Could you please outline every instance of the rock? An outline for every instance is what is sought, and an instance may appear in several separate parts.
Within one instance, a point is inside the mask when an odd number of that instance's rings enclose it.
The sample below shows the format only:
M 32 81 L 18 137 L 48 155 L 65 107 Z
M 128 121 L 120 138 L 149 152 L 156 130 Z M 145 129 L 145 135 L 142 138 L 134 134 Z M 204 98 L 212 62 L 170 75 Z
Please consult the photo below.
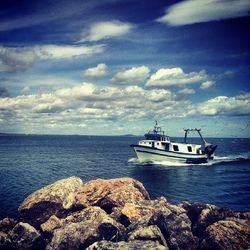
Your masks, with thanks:
M 250 249 L 250 224 L 249 220 L 245 220 L 234 218 L 227 218 L 229 219 L 219 221 L 214 223 L 207 228 L 205 232 L 205 236 L 200 245 L 199 249 L 223 250 L 230 249 Z
M 219 208 L 213 205 L 209 204 L 204 204 L 196 203 L 192 204 L 188 203 L 183 203 L 183 208 L 187 209 L 187 214 L 190 219 L 192 222 L 192 228 L 194 235 L 198 236 L 199 237 L 203 237 L 203 235 L 207 227 L 217 221 L 225 219 L 226 217 L 235 216 L 233 212 L 230 209 L 226 208 Z
M 12 242 L 12 246 L 16 249 L 20 249 L 20 250 L 24 249 L 28 250 L 27 249 L 33 250 L 31 249 L 41 249 L 42 247 L 41 235 L 40 234 L 35 228 L 27 223 L 19 222 L 12 230 L 10 233 L 10 237 Z
M 146 240 L 155 241 L 164 246 L 168 249 L 167 244 L 159 228 L 155 225 L 150 225 L 152 226 L 138 228 L 138 229 L 131 232 L 128 236 L 128 241 L 141 240 L 145 241 Z
M 112 212 L 112 208 L 115 207 L 124 206 L 124 204 L 129 202 L 132 203 L 137 203 L 140 201 L 149 199 L 149 196 L 147 192 L 142 183 L 131 178 L 120 178 L 114 179 L 109 180 L 99 179 L 91 181 L 85 184 L 78 193 L 77 197 L 78 203 L 86 207 L 91 206 L 99 206 L 107 212 L 110 213 Z
M 5 232 L 5 233 L 10 231 L 17 223 L 17 221 L 12 218 L 7 217 L 1 220 L 0 221 L 0 231 Z
M 0 250 L 6 250 L 11 249 L 11 245 L 12 247 L 11 243 L 12 243 L 9 235 L 6 233 L 2 231 L 0 231 Z
M 42 226 L 40 226 L 43 233 L 47 234 L 52 235 L 53 231 L 56 229 L 61 227 L 62 226 L 62 222 L 59 218 L 54 215 L 53 215 L 44 223 L 40 225 Z
M 156 242 L 152 241 L 141 241 L 137 240 L 129 242 L 119 241 L 121 242 L 112 242 L 104 240 L 102 241 L 96 242 L 87 248 L 87 250 L 138 250 L 147 250 L 151 249 L 158 250 L 165 250 L 169 249 L 164 246 L 160 245 Z
M 55 215 L 59 217 L 65 215 L 69 211 L 74 208 L 76 200 L 76 193 L 81 187 L 83 183 L 81 179 L 77 177 L 68 177 L 70 178 L 60 180 L 54 183 L 36 191 L 27 197 L 20 206 L 18 210 L 22 221 L 27 222 L 33 226 L 38 227 L 42 223 L 46 221 L 50 216 Z
M 141 201 L 136 204 L 132 203 L 126 203 L 122 209 L 121 210 L 121 214 L 127 218 L 131 223 L 135 223 L 143 217 L 146 216 L 151 216 L 157 211 L 161 209 L 167 202 L 165 198 L 161 197 L 155 200 L 149 200 Z
M 170 249 L 196 249 L 196 248 L 198 244 L 198 240 L 192 233 L 191 226 L 191 222 L 188 217 L 185 213 L 178 214 L 178 215 L 169 210 L 170 209 L 165 208 L 158 212 L 153 215 L 149 222 L 149 224 L 153 225 L 157 225 L 160 229 Z
M 136 204 L 130 203 L 126 203 L 124 206 L 121 210 L 121 214 L 127 218 L 130 222 L 131 223 L 135 223 L 139 220 L 144 216 L 151 216 L 158 211 L 160 211 L 163 209 L 167 209 L 172 212 L 176 214 L 186 213 L 186 210 L 181 207 L 168 203 L 165 197 L 160 197 L 155 200 L 147 200 L 141 201 Z
M 96 241 L 102 240 L 117 241 L 122 239 L 124 234 L 125 228 L 120 224 L 115 221 L 104 211 L 98 207 L 90 207 L 74 213 L 64 219 L 61 219 L 61 227 L 54 229 L 52 239 L 50 243 L 47 247 L 48 250 L 57 249 L 57 250 L 64 249 L 84 249 Z

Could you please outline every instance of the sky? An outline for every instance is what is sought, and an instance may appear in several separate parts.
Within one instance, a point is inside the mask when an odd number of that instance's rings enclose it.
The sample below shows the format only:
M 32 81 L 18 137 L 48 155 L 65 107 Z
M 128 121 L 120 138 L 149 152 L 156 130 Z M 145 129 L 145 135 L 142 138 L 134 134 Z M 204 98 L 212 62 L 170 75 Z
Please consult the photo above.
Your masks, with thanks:
M 1 0 L 0 5 L 0 133 L 104 135 L 119 135 L 128 134 L 143 135 L 157 121 L 170 136 L 183 136 L 183 128 L 201 128 L 206 137 L 250 137 L 250 85 L 249 81 L 250 7 L 250 0 L 191 0 L 177 1 L 159 0 L 155 1 L 135 0 L 45 0 Z

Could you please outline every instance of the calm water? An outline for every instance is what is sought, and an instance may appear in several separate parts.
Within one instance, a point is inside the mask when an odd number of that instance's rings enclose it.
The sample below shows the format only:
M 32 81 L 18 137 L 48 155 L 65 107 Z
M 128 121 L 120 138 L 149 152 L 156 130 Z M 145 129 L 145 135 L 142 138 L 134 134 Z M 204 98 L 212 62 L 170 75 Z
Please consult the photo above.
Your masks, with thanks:
M 217 156 L 213 163 L 198 165 L 172 165 L 167 162 L 163 164 L 139 164 L 134 157 L 134 153 L 129 145 L 137 142 L 139 138 L 133 137 L 106 137 L 84 136 L 6 136 L 0 136 L 0 172 L 1 176 L 0 189 L 0 217 L 17 215 L 16 210 L 24 198 L 32 192 L 59 179 L 75 175 L 86 181 L 98 178 L 112 178 L 128 176 L 142 181 L 152 198 L 163 195 L 173 202 L 179 202 L 184 200 L 211 203 L 222 207 L 227 206 L 236 211 L 250 211 L 250 139 L 210 139 L 210 141 L 218 145 Z

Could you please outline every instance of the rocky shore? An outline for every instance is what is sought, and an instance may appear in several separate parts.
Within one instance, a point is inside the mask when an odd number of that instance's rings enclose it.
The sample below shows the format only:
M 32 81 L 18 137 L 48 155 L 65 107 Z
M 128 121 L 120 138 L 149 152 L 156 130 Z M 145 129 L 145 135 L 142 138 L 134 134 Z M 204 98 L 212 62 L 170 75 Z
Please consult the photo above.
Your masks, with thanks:
M 5 218 L 0 221 L 0 249 L 44 249 L 48 250 L 77 249 L 99 250 L 108 249 L 148 249 L 209 249 L 213 250 L 220 249 L 250 249 L 250 212 L 242 213 L 237 213 L 225 208 L 221 208 L 208 204 L 192 203 L 184 202 L 177 205 L 171 203 L 163 196 L 152 201 L 142 183 L 130 178 L 123 178 L 106 180 L 98 179 L 84 183 L 79 177 L 71 177 L 66 179 L 60 180 L 33 193 L 26 198 L 18 209 L 19 219 Z

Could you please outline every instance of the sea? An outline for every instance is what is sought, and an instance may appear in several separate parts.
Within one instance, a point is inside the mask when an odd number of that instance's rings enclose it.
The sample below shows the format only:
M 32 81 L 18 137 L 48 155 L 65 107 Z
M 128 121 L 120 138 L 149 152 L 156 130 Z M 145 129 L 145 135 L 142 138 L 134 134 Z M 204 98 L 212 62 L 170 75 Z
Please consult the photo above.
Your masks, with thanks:
M 89 136 L 67 135 L 10 135 L 2 134 L 0 140 L 0 218 L 8 216 L 17 217 L 17 210 L 23 199 L 36 190 L 54 182 L 54 181 L 72 176 L 78 176 L 85 182 L 99 178 L 106 179 L 124 177 L 130 177 L 142 182 L 149 193 L 152 199 L 164 195 L 170 202 L 179 203 L 183 201 L 198 202 L 214 204 L 220 207 L 228 207 L 235 211 L 250 211 L 250 139 L 236 138 L 209 138 L 209 142 L 218 145 L 214 161 L 205 164 L 193 165 L 165 162 L 139 163 L 130 145 L 135 143 L 142 138 L 134 136 Z

